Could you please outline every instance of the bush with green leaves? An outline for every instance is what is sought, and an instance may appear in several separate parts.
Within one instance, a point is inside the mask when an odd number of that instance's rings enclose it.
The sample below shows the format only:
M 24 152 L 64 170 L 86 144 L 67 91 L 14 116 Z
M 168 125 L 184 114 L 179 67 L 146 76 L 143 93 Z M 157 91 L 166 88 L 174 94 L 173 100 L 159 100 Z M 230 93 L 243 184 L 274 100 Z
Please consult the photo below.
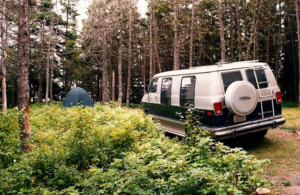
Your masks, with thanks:
M 189 136 L 182 141 L 168 138 L 155 122 L 149 117 L 145 117 L 129 109 L 119 108 L 114 104 L 103 105 L 97 104 L 92 108 L 85 108 L 79 107 L 64 109 L 58 105 L 42 106 L 31 106 L 31 127 L 33 134 L 32 144 L 34 149 L 31 153 L 23 154 L 8 167 L 0 169 L 0 194 L 147 194 L 247 194 L 253 192 L 257 187 L 267 185 L 267 181 L 258 176 L 268 161 L 260 161 L 239 148 L 232 149 L 208 137 L 206 131 L 201 128 L 193 115 L 193 110 L 189 109 L 185 119 L 185 123 Z
M 13 164 L 18 158 L 19 160 L 20 150 L 20 140 L 19 131 L 18 116 L 18 112 L 16 108 L 12 109 L 5 112 L 0 112 L 0 169 L 6 168 Z

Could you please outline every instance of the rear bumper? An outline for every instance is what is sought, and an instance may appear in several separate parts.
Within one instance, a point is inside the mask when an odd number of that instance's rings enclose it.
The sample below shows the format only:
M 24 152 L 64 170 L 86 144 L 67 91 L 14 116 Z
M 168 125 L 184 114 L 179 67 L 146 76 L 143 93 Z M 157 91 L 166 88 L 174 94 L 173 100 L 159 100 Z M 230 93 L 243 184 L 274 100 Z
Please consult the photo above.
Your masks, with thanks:
M 235 137 L 243 135 L 260 131 L 267 129 L 276 128 L 284 124 L 286 120 L 283 118 L 278 118 L 276 119 L 272 119 L 270 120 L 257 123 L 253 123 L 248 125 L 246 125 L 239 127 L 233 128 L 229 128 L 225 130 L 220 130 L 211 128 L 207 128 L 207 130 L 211 132 L 212 136 L 213 137 L 217 140 L 219 140 L 231 138 L 235 138 Z

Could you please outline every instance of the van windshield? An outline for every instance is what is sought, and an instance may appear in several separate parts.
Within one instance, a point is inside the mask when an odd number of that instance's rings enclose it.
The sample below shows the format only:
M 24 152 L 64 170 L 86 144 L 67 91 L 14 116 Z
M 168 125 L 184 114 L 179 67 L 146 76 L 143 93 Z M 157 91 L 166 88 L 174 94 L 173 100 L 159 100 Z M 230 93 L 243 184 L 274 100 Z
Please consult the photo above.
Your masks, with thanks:
M 226 72 L 222 73 L 222 78 L 225 91 L 226 93 L 226 91 L 229 86 L 230 85 L 234 82 L 238 81 L 242 81 L 243 79 L 240 71 L 236 71 L 232 72 Z

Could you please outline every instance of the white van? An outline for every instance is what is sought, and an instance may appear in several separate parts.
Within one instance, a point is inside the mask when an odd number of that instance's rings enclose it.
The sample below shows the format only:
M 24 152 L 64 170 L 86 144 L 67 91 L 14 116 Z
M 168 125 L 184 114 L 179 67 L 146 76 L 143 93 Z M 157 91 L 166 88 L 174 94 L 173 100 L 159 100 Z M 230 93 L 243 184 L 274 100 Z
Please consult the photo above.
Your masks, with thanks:
M 274 76 L 270 68 L 266 63 L 262 63 L 255 61 L 242 61 L 244 62 L 225 63 L 216 65 L 196 67 L 184 70 L 179 70 L 160 73 L 155 75 L 152 80 L 147 93 L 142 100 L 146 114 L 150 113 L 155 120 L 159 120 L 161 124 L 161 128 L 170 133 L 180 136 L 185 136 L 185 128 L 176 112 L 185 113 L 187 104 L 193 105 L 196 110 L 195 112 L 200 116 L 200 121 L 203 127 L 209 131 L 214 138 L 218 140 L 225 139 L 256 132 L 259 135 L 264 136 L 270 128 L 275 128 L 285 123 L 285 119 L 282 116 L 282 96 Z

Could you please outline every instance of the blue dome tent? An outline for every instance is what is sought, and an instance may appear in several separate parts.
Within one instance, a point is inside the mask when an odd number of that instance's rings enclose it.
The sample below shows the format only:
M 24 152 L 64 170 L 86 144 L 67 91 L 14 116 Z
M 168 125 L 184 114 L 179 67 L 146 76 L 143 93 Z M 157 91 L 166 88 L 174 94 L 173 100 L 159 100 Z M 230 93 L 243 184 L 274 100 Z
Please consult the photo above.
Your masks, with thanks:
M 77 87 L 68 92 L 68 93 L 63 103 L 63 107 L 67 107 L 76 106 L 80 105 L 93 107 L 94 104 L 92 100 L 89 95 L 84 89 Z

